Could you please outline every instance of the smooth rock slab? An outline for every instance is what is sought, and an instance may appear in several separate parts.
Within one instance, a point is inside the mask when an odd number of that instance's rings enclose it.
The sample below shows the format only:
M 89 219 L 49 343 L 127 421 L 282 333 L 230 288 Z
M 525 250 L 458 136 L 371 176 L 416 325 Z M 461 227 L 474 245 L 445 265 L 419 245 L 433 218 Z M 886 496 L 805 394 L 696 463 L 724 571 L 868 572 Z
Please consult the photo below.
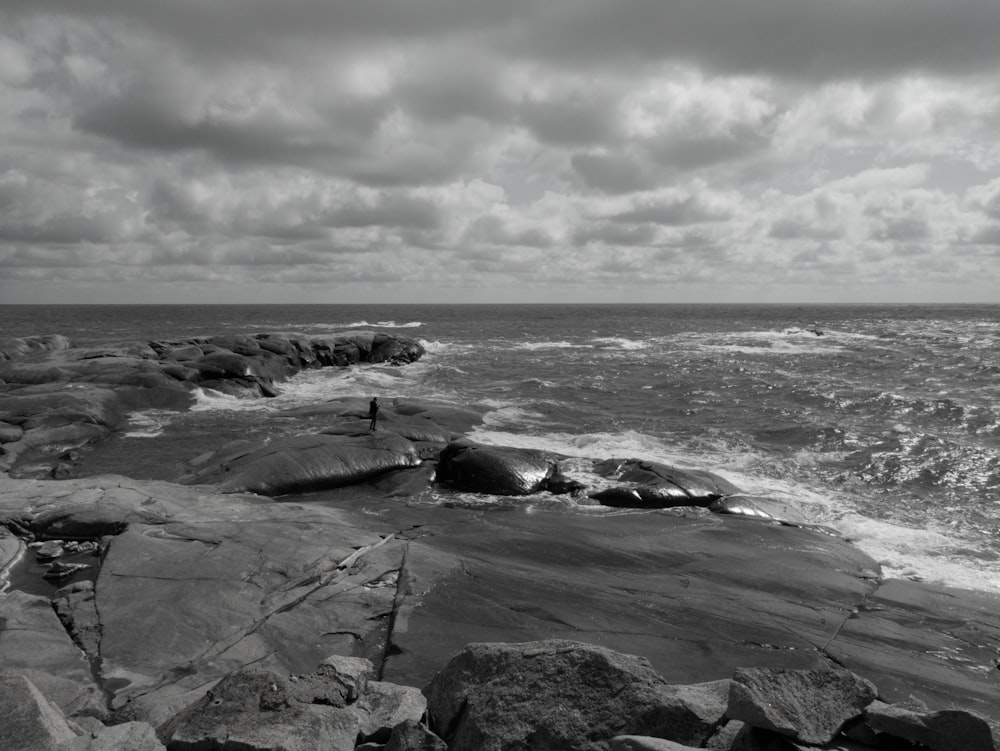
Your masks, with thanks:
M 5 671 L 26 675 L 42 694 L 68 717 L 77 714 L 103 718 L 107 716 L 107 709 L 101 692 L 93 681 L 89 664 L 80 650 L 72 641 L 57 617 L 48 598 L 30 595 L 17 591 L 11 591 L 0 597 L 0 663 Z
M 415 446 L 407 440 L 388 432 L 358 436 L 306 435 L 278 439 L 261 446 L 241 448 L 234 452 L 224 452 L 214 458 L 205 467 L 182 479 L 185 484 L 218 483 L 219 491 L 228 493 L 249 492 L 270 496 L 343 487 L 368 481 L 394 470 L 418 466 L 422 461 Z
M 872 683 L 844 669 L 828 667 L 809 670 L 789 670 L 778 668 L 752 668 L 735 670 L 731 684 L 727 716 L 755 727 L 774 731 L 798 741 L 813 745 L 823 745 L 832 742 L 846 722 L 862 715 L 864 708 L 876 699 L 877 691 Z

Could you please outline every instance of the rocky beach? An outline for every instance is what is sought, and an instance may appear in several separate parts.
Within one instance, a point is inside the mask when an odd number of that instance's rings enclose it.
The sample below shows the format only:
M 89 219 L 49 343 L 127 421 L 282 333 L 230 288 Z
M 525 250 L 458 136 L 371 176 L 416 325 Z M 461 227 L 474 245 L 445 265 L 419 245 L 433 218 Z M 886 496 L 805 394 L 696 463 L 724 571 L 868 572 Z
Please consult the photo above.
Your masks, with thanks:
M 355 330 L 323 337 L 283 333 L 187 338 L 82 348 L 63 336 L 25 337 L 0 343 L 0 567 L 0 645 L 3 748 L 128 749 L 681 749 L 1000 749 L 1000 596 L 882 575 L 880 564 L 828 527 L 812 525 L 787 498 L 747 492 L 718 474 L 625 455 L 593 460 L 591 470 L 607 483 L 590 489 L 563 472 L 564 457 L 549 452 L 476 443 L 467 434 L 484 419 L 481 407 L 400 396 L 383 400 L 376 430 L 369 431 L 366 394 L 297 407 L 282 416 L 321 426 L 299 434 L 225 441 L 189 460 L 173 481 L 136 479 L 121 475 L 73 476 L 78 456 L 123 430 L 136 409 L 187 410 L 205 388 L 242 399 L 271 399 L 284 380 L 307 369 L 414 364 L 425 351 L 414 338 Z M 516 499 L 540 493 L 578 496 L 617 513 L 567 515 L 554 508 L 522 509 Z M 430 487 L 463 496 L 464 502 L 433 506 L 419 502 Z M 481 506 L 467 502 L 469 494 L 510 500 Z

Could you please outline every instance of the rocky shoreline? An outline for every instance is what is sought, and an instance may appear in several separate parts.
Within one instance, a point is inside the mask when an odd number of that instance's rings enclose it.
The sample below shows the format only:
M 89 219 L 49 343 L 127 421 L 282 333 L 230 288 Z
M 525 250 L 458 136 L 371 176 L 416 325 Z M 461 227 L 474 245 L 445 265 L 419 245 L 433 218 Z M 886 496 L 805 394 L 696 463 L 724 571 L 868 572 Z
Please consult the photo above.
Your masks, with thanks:
M 323 417 L 321 433 L 224 445 L 192 462 L 175 482 L 138 481 L 117 475 L 63 480 L 18 478 L 19 461 L 44 459 L 58 478 L 64 452 L 120 431 L 130 410 L 151 407 L 186 409 L 198 387 L 262 399 L 298 369 L 382 362 L 406 365 L 424 353 L 413 339 L 355 331 L 332 338 L 289 334 L 191 339 L 82 350 L 60 336 L 22 339 L 0 346 L 0 463 L 13 474 L 0 476 L 0 653 L 4 707 L 12 707 L 3 748 L 668 749 L 896 748 L 991 749 L 1000 737 L 1000 597 L 883 577 L 877 563 L 829 530 L 810 526 L 789 504 L 747 495 L 720 477 L 625 456 L 593 463 L 610 486 L 594 491 L 562 475 L 560 456 L 472 444 L 463 436 L 482 419 L 475 407 L 401 399 L 387 400 L 376 432 L 368 433 L 365 399 L 332 401 L 297 411 Z M 540 493 L 572 494 L 623 512 L 597 515 L 421 504 L 427 489 L 514 497 Z M 91 568 L 66 574 L 66 585 L 50 598 L 8 586 L 42 547 L 51 567 L 63 560 Z M 336 504 L 301 493 L 343 488 Z

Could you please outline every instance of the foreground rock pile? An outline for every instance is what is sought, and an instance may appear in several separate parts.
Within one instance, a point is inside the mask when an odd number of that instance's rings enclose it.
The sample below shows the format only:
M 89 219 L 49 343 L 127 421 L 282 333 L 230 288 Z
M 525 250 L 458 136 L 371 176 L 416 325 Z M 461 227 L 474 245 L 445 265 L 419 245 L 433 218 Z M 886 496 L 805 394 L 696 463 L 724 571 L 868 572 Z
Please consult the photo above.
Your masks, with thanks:
M 250 667 L 224 677 L 199 700 L 155 728 L 147 722 L 130 722 L 108 727 L 94 720 L 81 724 L 66 719 L 24 675 L 0 675 L 0 707 L 9 710 L 0 731 L 0 743 L 12 751 L 71 750 L 133 751 L 223 749 L 262 751 L 493 751 L 680 751 L 705 748 L 726 751 L 913 749 L 931 751 L 995 751 L 997 747 L 988 721 L 963 710 L 930 711 L 917 700 L 898 705 L 882 702 L 873 683 L 845 669 L 827 663 L 813 669 L 751 668 L 735 670 L 732 678 L 694 685 L 671 685 L 644 659 L 580 642 L 551 640 L 516 644 L 470 644 L 449 662 L 423 690 L 374 680 L 375 668 L 368 660 L 339 656 L 328 657 L 312 674 L 290 676 Z

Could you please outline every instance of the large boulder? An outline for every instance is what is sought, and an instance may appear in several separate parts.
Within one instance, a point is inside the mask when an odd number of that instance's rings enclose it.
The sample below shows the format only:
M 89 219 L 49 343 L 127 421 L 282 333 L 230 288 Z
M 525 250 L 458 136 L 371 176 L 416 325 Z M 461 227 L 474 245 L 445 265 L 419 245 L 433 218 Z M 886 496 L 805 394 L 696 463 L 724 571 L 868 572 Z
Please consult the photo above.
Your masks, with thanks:
M 542 452 L 524 449 L 480 445 L 465 441 L 457 441 L 448 445 L 439 456 L 436 479 L 442 484 L 458 490 L 504 496 L 515 496 L 526 495 L 546 490 L 552 481 L 560 477 L 556 461 Z
M 814 669 L 794 670 L 779 668 L 741 668 L 734 672 L 730 688 L 727 716 L 758 728 L 773 731 L 806 744 L 821 745 L 830 743 L 837 737 L 845 723 L 862 715 L 865 708 L 875 700 L 878 692 L 871 682 L 845 669 L 825 666 Z
M 678 468 L 670 465 L 638 459 L 610 459 L 595 463 L 594 469 L 598 474 L 624 484 L 591 493 L 590 497 L 607 506 L 635 508 L 666 508 L 678 506 L 706 506 L 724 496 L 741 492 L 737 487 L 723 478 L 707 471 Z
M 580 642 L 553 640 L 518 644 L 471 644 L 451 660 L 425 688 L 432 730 L 448 742 L 450 751 L 501 751 L 526 748 L 589 751 L 604 750 L 612 737 L 623 734 L 648 735 L 700 746 L 721 718 L 722 706 L 716 701 L 718 715 L 710 718 L 652 669 L 648 660 Z
M 294 436 L 251 447 L 239 447 L 233 452 L 224 451 L 181 480 L 185 484 L 217 483 L 222 492 L 250 492 L 270 496 L 343 487 L 368 481 L 393 470 L 418 466 L 422 461 L 413 443 L 393 434 L 377 432 L 358 436 L 322 435 Z
M 950 709 L 934 711 L 916 709 L 910 706 L 889 704 L 876 700 L 865 709 L 866 724 L 875 732 L 901 738 L 934 751 L 996 751 L 995 741 L 1000 741 L 1000 736 L 994 739 L 989 723 L 983 718 L 961 709 Z
M 224 678 L 199 701 L 161 729 L 160 733 L 168 737 L 171 751 L 194 751 L 213 748 L 237 748 L 249 751 L 311 751 L 322 748 L 337 751 L 353 749 L 360 725 L 358 716 L 347 708 L 297 700 L 288 679 L 274 672 L 248 669 L 234 673 Z

